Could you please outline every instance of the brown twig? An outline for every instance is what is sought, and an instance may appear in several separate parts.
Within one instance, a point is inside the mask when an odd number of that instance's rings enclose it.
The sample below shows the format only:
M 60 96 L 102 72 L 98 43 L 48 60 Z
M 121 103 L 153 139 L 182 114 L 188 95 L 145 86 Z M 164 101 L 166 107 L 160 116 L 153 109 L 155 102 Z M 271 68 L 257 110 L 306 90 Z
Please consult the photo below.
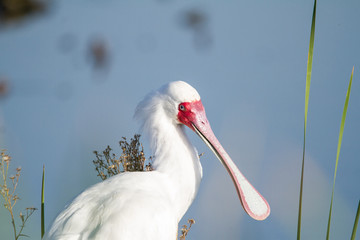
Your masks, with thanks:
M 183 225 L 181 231 L 181 235 L 179 237 L 180 240 L 185 240 L 186 237 L 191 228 L 191 227 L 195 222 L 195 220 L 193 219 L 189 219 L 188 222 L 189 226 L 185 225 Z

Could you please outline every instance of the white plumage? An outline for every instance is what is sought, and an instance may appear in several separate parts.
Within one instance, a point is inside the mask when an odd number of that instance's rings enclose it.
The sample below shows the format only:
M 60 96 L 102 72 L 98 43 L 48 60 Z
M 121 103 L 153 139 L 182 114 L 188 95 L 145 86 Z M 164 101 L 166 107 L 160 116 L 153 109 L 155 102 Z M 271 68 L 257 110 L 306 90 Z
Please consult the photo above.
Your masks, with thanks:
M 185 125 L 197 133 L 211 149 L 230 173 L 245 211 L 254 218 L 260 220 L 264 219 L 269 215 L 270 209 L 268 203 L 251 185 L 243 176 L 215 138 L 206 117 L 199 95 L 195 89 L 185 82 L 177 81 L 168 84 L 156 91 L 149 94 L 137 107 L 135 117 L 142 123 L 142 127 L 149 138 L 154 157 L 154 170 L 149 172 L 127 172 L 112 177 L 89 188 L 79 195 L 56 219 L 44 239 L 78 240 L 82 239 L 163 240 L 176 239 L 178 224 L 196 196 L 202 176 L 202 169 L 196 149 L 192 146 L 187 137 L 184 130 Z

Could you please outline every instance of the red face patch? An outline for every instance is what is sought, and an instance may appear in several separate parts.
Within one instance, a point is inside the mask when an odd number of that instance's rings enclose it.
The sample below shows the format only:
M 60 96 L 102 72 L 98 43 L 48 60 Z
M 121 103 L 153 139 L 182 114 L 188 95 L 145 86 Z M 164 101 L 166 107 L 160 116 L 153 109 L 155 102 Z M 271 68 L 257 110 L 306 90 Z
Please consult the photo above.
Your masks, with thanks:
M 196 122 L 197 113 L 204 112 L 204 108 L 202 104 L 201 100 L 197 100 L 199 101 L 189 102 L 184 102 L 179 104 L 178 109 L 178 115 L 177 115 L 179 122 L 180 122 L 187 126 L 191 129 L 194 130 L 192 124 Z

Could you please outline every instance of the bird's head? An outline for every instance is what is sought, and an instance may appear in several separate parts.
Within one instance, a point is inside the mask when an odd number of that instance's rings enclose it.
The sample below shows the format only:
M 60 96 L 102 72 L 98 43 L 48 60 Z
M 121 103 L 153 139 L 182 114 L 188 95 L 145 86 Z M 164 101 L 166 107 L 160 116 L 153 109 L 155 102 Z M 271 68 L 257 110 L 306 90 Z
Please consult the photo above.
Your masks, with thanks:
M 206 144 L 210 148 L 226 169 L 230 175 L 237 191 L 239 198 L 244 209 L 251 217 L 257 220 L 264 220 L 270 213 L 270 208 L 267 202 L 248 181 L 242 174 L 231 159 L 215 136 L 207 119 L 204 107 L 201 101 L 200 96 L 194 88 L 188 84 L 182 81 L 176 81 L 165 85 L 156 92 L 151 95 L 150 100 L 144 100 L 144 102 L 150 103 L 146 109 L 149 110 L 153 110 L 158 107 L 163 109 L 168 118 L 173 120 L 174 124 L 181 124 L 185 125 L 195 132 Z
M 185 82 L 181 81 L 175 81 L 177 82 L 172 82 L 164 86 L 161 90 L 164 94 L 164 95 L 168 97 L 168 101 L 164 101 L 165 103 L 165 110 L 169 117 L 173 119 L 175 123 L 179 124 L 183 124 L 195 131 L 194 125 L 199 126 L 197 125 L 204 124 L 209 124 L 206 117 L 205 110 L 201 101 L 200 96 L 196 90 L 191 86 Z

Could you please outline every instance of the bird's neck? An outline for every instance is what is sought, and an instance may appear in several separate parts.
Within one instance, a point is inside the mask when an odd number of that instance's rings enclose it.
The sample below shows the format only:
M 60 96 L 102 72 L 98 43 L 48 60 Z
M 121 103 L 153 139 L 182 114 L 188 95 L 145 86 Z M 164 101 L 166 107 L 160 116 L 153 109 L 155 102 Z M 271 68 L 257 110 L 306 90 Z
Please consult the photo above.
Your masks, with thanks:
M 170 195 L 174 199 L 174 203 L 178 209 L 178 220 L 180 220 L 190 206 L 196 195 L 202 176 L 202 169 L 196 149 L 192 145 L 189 141 L 185 133 L 183 125 L 181 125 L 168 121 L 162 121 L 164 122 L 159 122 L 160 126 L 153 128 L 154 132 L 152 133 L 153 139 L 152 139 L 154 154 L 154 163 L 153 163 L 155 171 L 165 174 L 171 185 Z

